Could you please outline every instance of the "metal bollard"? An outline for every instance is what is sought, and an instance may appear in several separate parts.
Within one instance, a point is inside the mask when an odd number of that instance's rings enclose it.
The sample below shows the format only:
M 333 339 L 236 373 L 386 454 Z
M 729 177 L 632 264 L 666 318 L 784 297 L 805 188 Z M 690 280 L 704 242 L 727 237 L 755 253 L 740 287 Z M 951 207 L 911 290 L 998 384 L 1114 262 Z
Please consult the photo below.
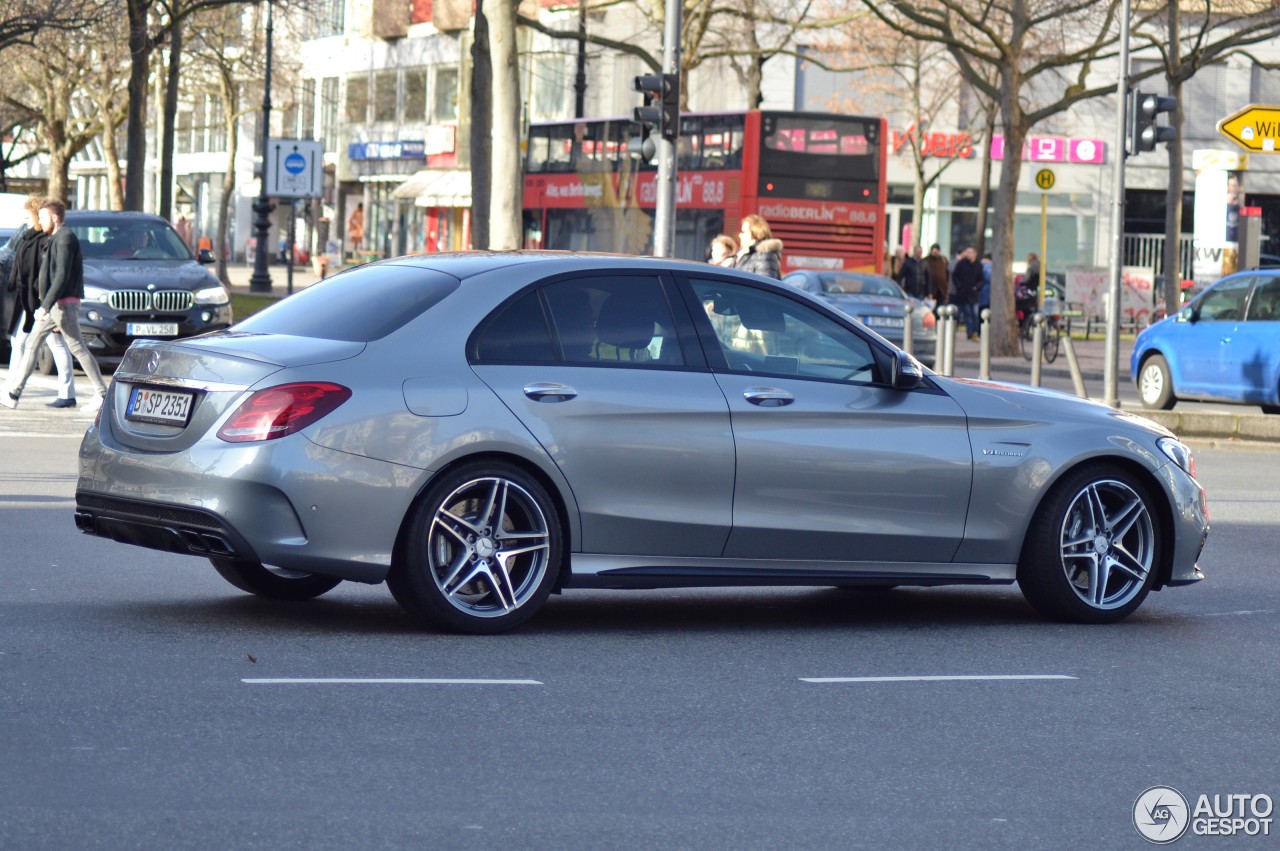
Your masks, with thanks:
M 1030 386 L 1041 387 L 1041 370 L 1043 346 L 1044 328 L 1046 317 L 1043 313 L 1037 311 L 1032 317 L 1033 327 L 1033 350 Z
M 937 373 L 942 374 L 944 357 L 945 352 L 944 347 L 944 342 L 945 336 L 944 331 L 946 323 L 943 314 L 943 307 L 938 307 L 935 312 L 935 344 L 934 359 L 932 367 Z
M 914 307 L 910 302 L 904 304 L 904 324 L 901 349 L 909 354 L 913 354 L 913 328 L 912 315 Z
M 1082 398 L 1088 398 L 1083 377 L 1074 348 L 1072 340 L 1069 335 L 1062 337 L 1061 343 L 1064 347 L 1076 394 Z
M 944 350 L 944 364 L 943 375 L 952 376 L 954 371 L 955 338 L 957 327 L 956 319 L 958 312 L 957 306 L 948 304 L 943 309 L 946 316 Z
M 991 312 L 988 307 L 980 312 L 980 365 L 979 378 L 983 380 L 990 380 L 990 316 Z

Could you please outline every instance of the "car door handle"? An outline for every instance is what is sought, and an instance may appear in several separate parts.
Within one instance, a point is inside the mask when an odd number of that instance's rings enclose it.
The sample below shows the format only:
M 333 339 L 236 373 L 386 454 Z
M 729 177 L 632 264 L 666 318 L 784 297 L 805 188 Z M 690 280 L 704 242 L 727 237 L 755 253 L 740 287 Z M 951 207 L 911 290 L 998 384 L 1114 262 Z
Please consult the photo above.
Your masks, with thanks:
M 537 382 L 524 386 L 523 391 L 526 396 L 536 401 L 556 402 L 569 400 L 576 397 L 577 391 L 570 386 L 552 382 Z
M 780 407 L 792 404 L 796 400 L 792 394 L 779 388 L 760 386 L 746 388 L 743 395 L 749 403 L 763 407 Z

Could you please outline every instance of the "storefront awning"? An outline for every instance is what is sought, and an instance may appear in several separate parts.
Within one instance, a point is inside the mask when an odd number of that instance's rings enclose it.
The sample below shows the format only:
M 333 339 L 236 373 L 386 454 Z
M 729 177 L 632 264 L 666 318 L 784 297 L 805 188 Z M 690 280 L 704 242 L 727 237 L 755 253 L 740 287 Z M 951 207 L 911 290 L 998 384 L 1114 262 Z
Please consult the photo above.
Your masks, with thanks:
M 472 202 L 471 187 L 471 178 L 469 170 L 444 169 L 423 169 L 414 174 L 392 193 L 392 198 L 399 200 L 413 200 L 417 207 L 470 207 Z

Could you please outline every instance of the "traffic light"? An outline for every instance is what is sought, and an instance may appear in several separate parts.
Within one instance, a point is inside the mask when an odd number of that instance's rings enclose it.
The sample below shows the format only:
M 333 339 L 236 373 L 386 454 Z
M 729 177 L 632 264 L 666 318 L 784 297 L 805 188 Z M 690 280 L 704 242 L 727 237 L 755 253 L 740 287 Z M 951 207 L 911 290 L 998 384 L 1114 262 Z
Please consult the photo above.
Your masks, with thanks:
M 679 79 L 677 74 L 648 74 L 636 76 L 633 80 L 632 89 L 644 95 L 645 105 L 634 109 L 633 120 L 642 125 L 642 137 L 631 139 L 629 149 L 634 153 L 638 153 L 648 163 L 656 153 L 656 144 L 652 136 L 656 134 L 669 141 L 675 142 L 679 128 Z
M 1169 113 L 1177 109 L 1178 103 L 1176 98 L 1148 94 L 1134 90 L 1131 106 L 1130 137 L 1130 153 L 1134 155 L 1143 152 L 1153 151 L 1158 144 L 1172 142 L 1178 137 L 1174 127 L 1157 125 L 1156 121 L 1160 113 Z

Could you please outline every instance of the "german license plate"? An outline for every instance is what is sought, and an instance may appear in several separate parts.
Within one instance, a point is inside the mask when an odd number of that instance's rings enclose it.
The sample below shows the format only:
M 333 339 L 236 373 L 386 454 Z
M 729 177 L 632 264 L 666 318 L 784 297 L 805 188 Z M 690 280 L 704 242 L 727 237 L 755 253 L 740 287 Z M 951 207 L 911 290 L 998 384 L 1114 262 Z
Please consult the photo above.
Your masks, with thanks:
M 146 387 L 133 387 L 125 413 L 125 419 L 136 422 L 182 426 L 186 425 L 190 415 L 194 394 L 190 392 L 164 390 Z
M 127 335 L 132 336 L 177 336 L 179 329 L 178 323 L 127 323 Z
M 865 317 L 865 322 L 868 327 L 873 327 L 896 328 L 900 329 L 904 327 L 904 319 L 900 317 L 872 315 Z

